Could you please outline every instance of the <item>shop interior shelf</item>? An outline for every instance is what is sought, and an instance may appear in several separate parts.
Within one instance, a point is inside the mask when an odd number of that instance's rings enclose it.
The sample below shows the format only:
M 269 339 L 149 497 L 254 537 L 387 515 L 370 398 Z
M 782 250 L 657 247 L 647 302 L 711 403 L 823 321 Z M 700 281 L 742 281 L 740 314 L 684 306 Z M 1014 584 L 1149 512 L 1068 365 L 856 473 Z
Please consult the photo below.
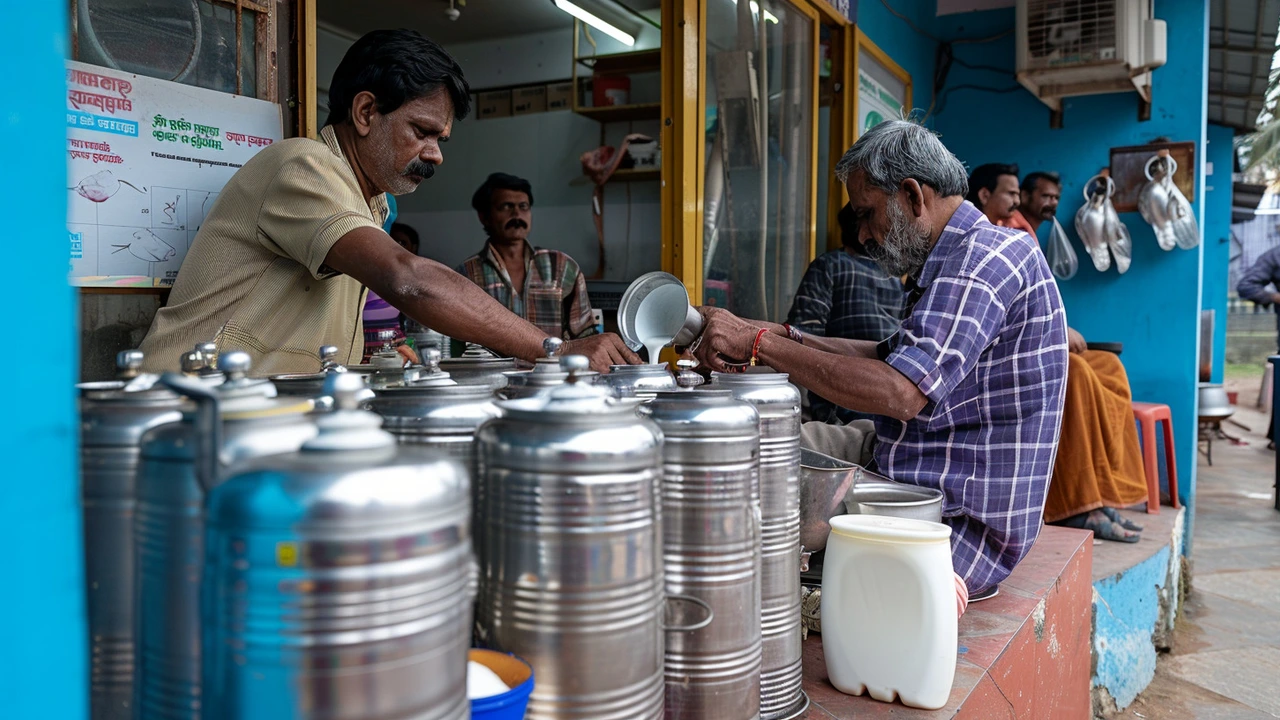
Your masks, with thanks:
M 595 74 L 604 75 L 613 75 L 646 72 L 656 72 L 660 70 L 661 62 L 660 49 L 645 50 L 623 53 L 578 57 L 577 61 L 583 65 L 592 69 Z
M 613 122 L 652 119 L 658 119 L 661 114 L 661 103 L 657 102 L 610 106 L 586 107 L 576 107 L 575 112 L 602 122 Z

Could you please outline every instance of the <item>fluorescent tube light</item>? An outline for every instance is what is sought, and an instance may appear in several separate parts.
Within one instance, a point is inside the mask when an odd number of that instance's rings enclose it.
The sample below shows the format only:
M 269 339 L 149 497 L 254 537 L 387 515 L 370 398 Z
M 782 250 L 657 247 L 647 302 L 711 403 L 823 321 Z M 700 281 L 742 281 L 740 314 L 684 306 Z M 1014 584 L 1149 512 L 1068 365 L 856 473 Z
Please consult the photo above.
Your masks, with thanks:
M 622 43 L 630 47 L 635 45 L 635 38 L 631 35 L 567 0 L 553 0 L 556 7 Z

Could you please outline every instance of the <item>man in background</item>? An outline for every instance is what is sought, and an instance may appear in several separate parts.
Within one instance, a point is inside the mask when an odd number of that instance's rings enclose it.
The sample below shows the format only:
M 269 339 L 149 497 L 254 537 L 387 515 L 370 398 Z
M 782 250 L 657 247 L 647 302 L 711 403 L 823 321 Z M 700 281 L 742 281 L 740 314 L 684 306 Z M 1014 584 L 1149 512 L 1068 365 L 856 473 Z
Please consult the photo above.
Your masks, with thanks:
M 1057 173 L 1045 171 L 1036 171 L 1029 174 L 1022 179 L 1019 208 L 1013 214 L 1029 227 L 1037 227 L 1040 223 L 1052 220 L 1056 212 L 1061 196 L 1061 179 Z
M 798 288 L 786 322 L 809 335 L 879 342 L 893 334 L 897 329 L 905 301 L 905 295 L 901 281 L 891 276 L 861 250 L 851 206 L 847 203 L 838 214 L 843 247 L 823 254 L 811 263 Z M 857 419 L 871 419 L 870 415 L 842 408 L 814 393 L 809 393 L 810 415 L 815 422 L 846 424 Z
M 568 255 L 560 251 L 532 246 L 527 240 L 531 230 L 532 188 L 527 180 L 504 173 L 492 173 L 474 194 L 471 202 L 488 237 L 482 250 L 465 261 L 456 269 L 510 310 L 551 336 L 572 340 L 594 335 L 599 332 L 594 320 L 584 277 L 577 263 Z
M 1035 237 L 1035 229 L 1017 212 L 1022 197 L 1019 185 L 1019 167 L 1015 164 L 990 163 L 979 166 L 972 171 L 969 178 L 969 188 L 966 199 L 985 214 L 989 221 L 998 226 L 1012 228 L 1024 231 Z

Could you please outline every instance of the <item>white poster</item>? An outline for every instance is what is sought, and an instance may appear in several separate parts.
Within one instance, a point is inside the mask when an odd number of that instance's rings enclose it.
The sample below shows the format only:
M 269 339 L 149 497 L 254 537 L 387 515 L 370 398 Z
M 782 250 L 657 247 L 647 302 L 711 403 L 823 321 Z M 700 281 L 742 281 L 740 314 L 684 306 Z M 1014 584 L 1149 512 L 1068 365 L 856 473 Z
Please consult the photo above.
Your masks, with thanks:
M 269 102 L 67 61 L 68 226 L 72 284 L 86 286 L 150 287 L 171 285 L 191 243 L 225 183 L 252 155 L 283 137 L 279 107 Z
M 902 118 L 903 102 L 859 67 L 859 87 L 857 107 L 858 123 L 856 130 L 858 135 L 886 120 Z

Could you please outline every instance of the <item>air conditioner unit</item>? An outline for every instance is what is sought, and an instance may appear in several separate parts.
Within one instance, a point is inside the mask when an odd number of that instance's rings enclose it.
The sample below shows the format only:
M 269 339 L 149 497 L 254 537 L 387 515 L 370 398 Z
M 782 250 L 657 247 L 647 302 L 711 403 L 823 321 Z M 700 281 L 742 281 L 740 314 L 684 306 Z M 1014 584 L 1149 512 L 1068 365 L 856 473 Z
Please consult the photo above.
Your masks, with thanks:
M 1060 110 L 1063 97 L 1130 91 L 1136 91 L 1149 103 L 1151 99 L 1151 70 L 1166 63 L 1166 23 L 1153 17 L 1153 0 L 1016 0 L 1017 80 L 1051 109 Z

